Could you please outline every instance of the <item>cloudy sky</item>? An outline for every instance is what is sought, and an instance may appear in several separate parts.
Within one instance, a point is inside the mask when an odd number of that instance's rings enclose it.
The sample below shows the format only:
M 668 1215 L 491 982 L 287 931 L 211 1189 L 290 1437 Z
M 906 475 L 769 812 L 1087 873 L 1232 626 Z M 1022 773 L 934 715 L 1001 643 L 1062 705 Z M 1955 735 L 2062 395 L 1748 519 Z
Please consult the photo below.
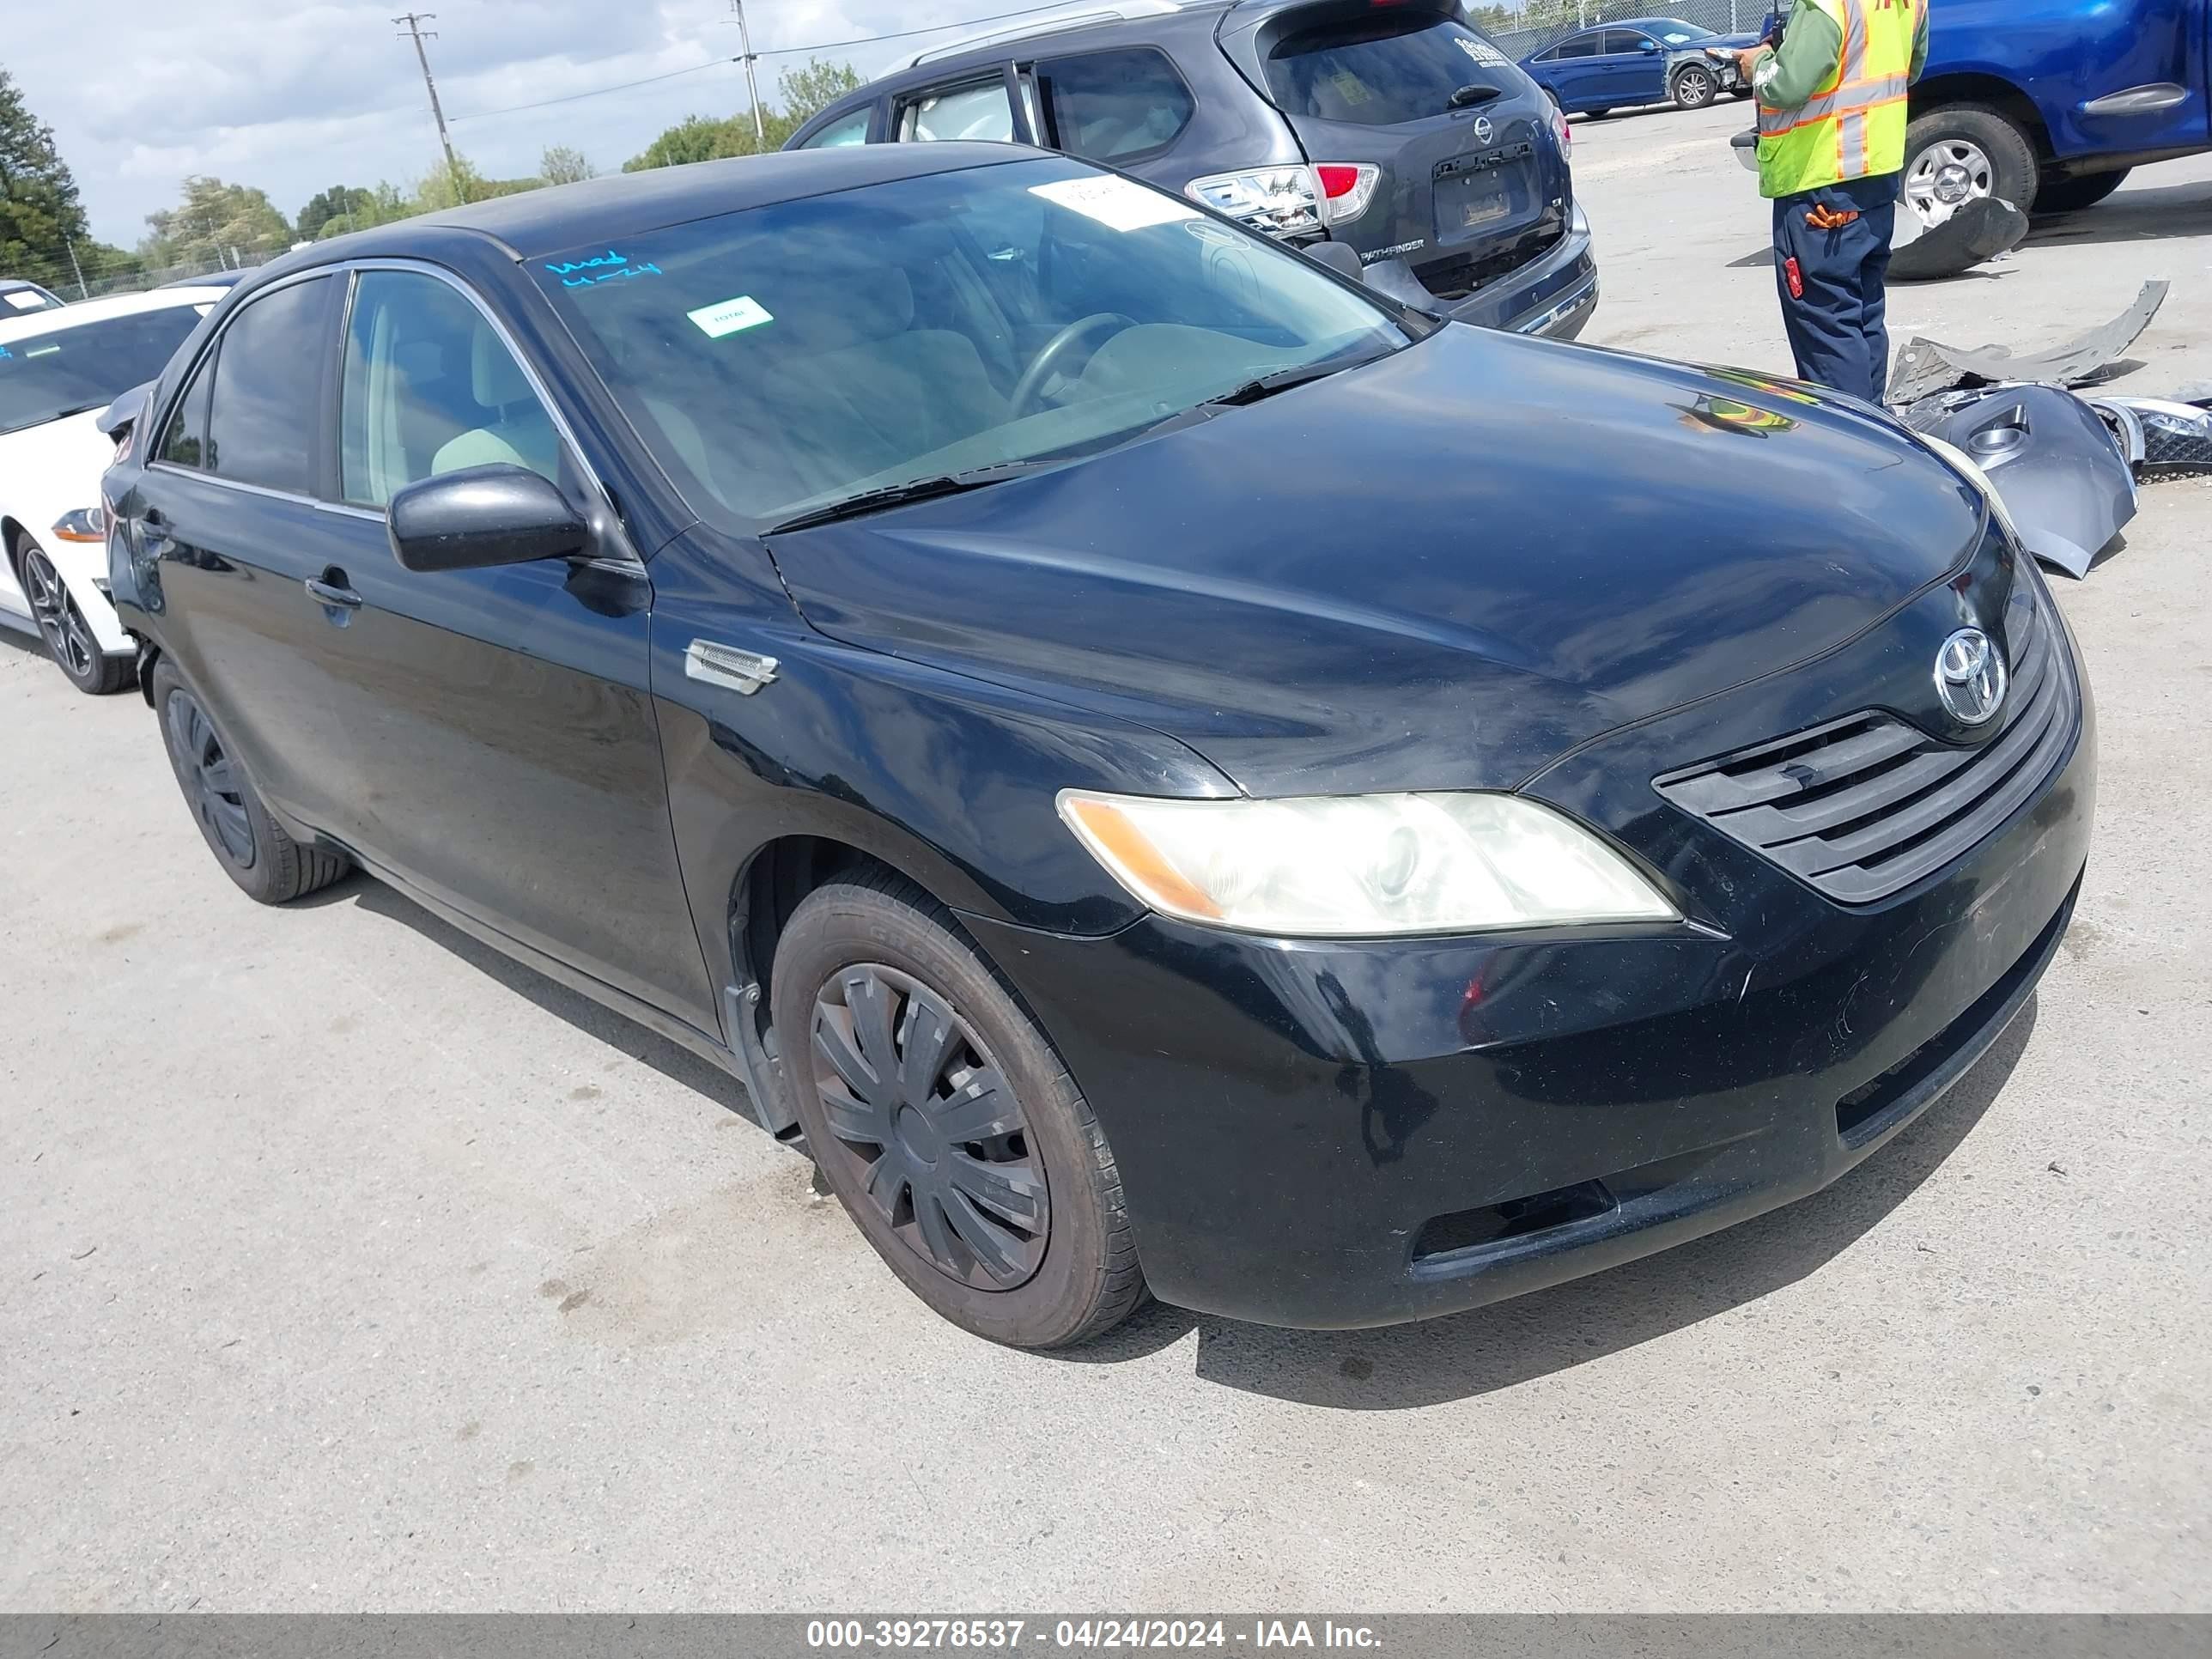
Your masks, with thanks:
M 528 174 L 546 144 L 571 144 L 610 171 L 687 113 L 732 113 L 745 106 L 742 70 L 726 60 L 739 50 L 728 0 L 338 0 L 289 4 L 279 0 L 9 0 L 0 56 L 38 116 L 51 125 L 78 183 L 96 236 L 127 248 L 143 234 L 145 214 L 173 203 L 186 173 L 207 173 L 263 188 L 288 216 L 327 185 L 412 181 L 437 164 L 440 155 L 413 50 L 389 20 L 406 5 L 436 12 L 430 58 L 457 147 L 491 176 Z M 747 0 L 757 52 L 955 22 L 1015 9 L 1036 0 Z M 710 66 L 648 86 L 508 114 L 497 112 L 704 64 Z M 926 40 L 829 52 L 870 74 Z M 761 64 L 763 91 L 771 96 L 775 70 L 806 60 L 785 55 Z

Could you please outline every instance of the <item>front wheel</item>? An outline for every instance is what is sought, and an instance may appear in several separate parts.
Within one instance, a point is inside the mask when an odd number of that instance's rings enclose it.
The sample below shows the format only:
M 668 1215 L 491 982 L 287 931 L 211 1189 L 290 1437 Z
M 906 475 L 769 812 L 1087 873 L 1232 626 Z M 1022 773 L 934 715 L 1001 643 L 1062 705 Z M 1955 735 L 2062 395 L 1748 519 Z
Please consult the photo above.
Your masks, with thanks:
M 1994 110 L 1977 106 L 1954 106 L 1934 111 L 1912 121 L 1908 128 L 1901 188 L 1902 203 L 1925 231 L 1942 226 L 1970 201 L 1994 198 L 2008 202 L 2025 212 L 2031 211 L 2038 198 L 2039 176 L 2034 150 L 2028 139 L 2008 118 Z
M 22 588 L 41 637 L 55 663 L 76 688 L 90 695 L 106 696 L 123 690 L 133 678 L 133 665 L 129 659 L 105 654 L 76 599 L 42 548 L 27 539 L 21 545 L 18 567 Z
M 871 1246 L 918 1297 L 942 1316 L 972 1333 L 1015 1347 L 1048 1348 L 1084 1341 L 1122 1322 L 1146 1294 L 1114 1157 L 1089 1106 L 1042 1032 L 942 908 L 913 885 L 888 874 L 855 877 L 819 888 L 795 909 L 774 957 L 772 1003 L 794 1107 L 822 1175 Z
M 1699 65 L 1692 64 L 1684 68 L 1676 75 L 1673 85 L 1673 99 L 1677 106 L 1685 111 L 1700 110 L 1715 102 L 1718 91 L 1717 80 L 1711 71 Z

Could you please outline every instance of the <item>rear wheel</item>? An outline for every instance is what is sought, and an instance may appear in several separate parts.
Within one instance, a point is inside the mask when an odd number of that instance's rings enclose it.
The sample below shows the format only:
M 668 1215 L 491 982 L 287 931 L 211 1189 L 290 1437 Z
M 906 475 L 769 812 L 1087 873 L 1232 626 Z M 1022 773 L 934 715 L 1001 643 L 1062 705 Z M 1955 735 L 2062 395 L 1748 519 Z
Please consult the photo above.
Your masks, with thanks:
M 2114 171 L 2081 175 L 2045 175 L 2035 199 L 2038 215 L 2055 215 L 2085 210 L 2104 201 L 2124 183 L 2132 169 L 2122 168 Z
M 346 862 L 336 854 L 296 842 L 271 818 L 214 720 L 172 665 L 163 659 L 154 670 L 149 688 L 168 755 L 180 788 L 210 849 L 236 885 L 258 902 L 280 905 L 328 885 L 346 872 Z
M 1675 75 L 1672 88 L 1674 100 L 1679 108 L 1687 111 L 1702 109 L 1712 104 L 1717 96 L 1718 84 L 1715 75 L 1702 65 L 1693 64 L 1686 66 Z
M 1139 1305 L 1145 1293 L 1114 1157 L 1088 1105 L 1042 1033 L 939 906 L 901 878 L 857 875 L 817 890 L 795 911 L 775 951 L 772 1001 L 796 1111 L 823 1177 L 877 1254 L 927 1305 L 969 1332 L 1017 1347 L 1047 1348 L 1079 1342 L 1114 1327 Z
M 1901 188 L 1903 204 L 1925 230 L 1946 224 L 1958 210 L 1971 201 L 1994 197 L 2029 212 L 2037 202 L 2039 177 L 2034 151 L 2028 139 L 2008 118 L 1992 109 L 1977 106 L 1956 106 L 1937 109 L 1912 121 L 1908 130 Z
M 1595 119 L 1609 116 L 1613 106 L 1603 106 L 1588 109 L 1583 112 L 1585 118 Z
M 54 661 L 75 686 L 89 695 L 108 695 L 124 689 L 132 679 L 132 664 L 128 658 L 110 658 L 102 650 L 76 602 L 45 551 L 36 543 L 27 539 L 20 546 L 18 562 L 19 580 L 41 637 Z

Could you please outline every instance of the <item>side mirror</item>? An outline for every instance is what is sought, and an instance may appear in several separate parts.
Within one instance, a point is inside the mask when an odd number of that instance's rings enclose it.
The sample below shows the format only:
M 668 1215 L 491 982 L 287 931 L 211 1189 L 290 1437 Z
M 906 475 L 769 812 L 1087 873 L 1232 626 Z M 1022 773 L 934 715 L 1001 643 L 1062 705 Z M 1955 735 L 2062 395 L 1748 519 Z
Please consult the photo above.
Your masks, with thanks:
M 592 532 L 582 517 L 553 483 L 524 467 L 502 463 L 473 467 L 416 482 L 397 492 L 389 505 L 388 535 L 395 556 L 402 568 L 419 574 L 488 568 L 571 556 L 587 548 Z
M 1660 50 L 1658 43 L 1647 38 L 1641 40 L 1638 48 L 1638 52 L 1646 55 L 1656 54 Z
M 1345 242 L 1325 240 L 1305 246 L 1301 251 L 1310 259 L 1356 283 L 1364 282 L 1365 270 L 1358 252 Z
M 155 382 L 147 381 L 120 394 L 95 419 L 95 428 L 120 445 L 141 416 L 155 386 Z

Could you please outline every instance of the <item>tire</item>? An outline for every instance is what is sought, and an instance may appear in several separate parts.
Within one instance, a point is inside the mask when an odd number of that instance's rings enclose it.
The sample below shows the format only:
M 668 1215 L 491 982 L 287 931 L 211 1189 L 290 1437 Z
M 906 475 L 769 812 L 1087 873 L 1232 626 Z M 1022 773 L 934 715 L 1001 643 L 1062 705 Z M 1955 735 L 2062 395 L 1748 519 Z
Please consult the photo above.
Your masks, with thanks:
M 2100 204 L 2112 195 L 2129 176 L 2132 169 L 2122 168 L 2110 172 L 2072 176 L 2046 174 L 2040 184 L 2036 199 L 2038 215 L 2055 215 L 2082 210 Z
M 103 652 L 76 600 L 43 548 L 26 536 L 15 549 L 16 575 L 49 656 L 74 686 L 90 696 L 108 696 L 123 690 L 135 680 L 135 665 L 129 657 L 111 657 Z
M 154 668 L 149 688 L 167 752 L 181 790 L 210 849 L 236 885 L 256 902 L 273 905 L 286 903 L 329 885 L 344 874 L 349 866 L 342 856 L 295 842 L 271 817 L 206 709 L 172 664 L 163 659 Z
M 1686 111 L 1694 111 L 1708 107 L 1716 101 L 1719 91 L 1717 81 L 1713 72 L 1697 64 L 1691 64 L 1680 70 L 1674 78 L 1671 88 L 1673 100 L 1678 108 Z
M 1591 119 L 1601 118 L 1610 115 L 1613 106 L 1602 106 L 1586 110 L 1583 112 L 1585 118 Z
M 1752 88 L 1741 86 L 1729 89 L 1729 96 L 1739 101 L 1749 99 L 1753 94 Z
M 1121 1322 L 1146 1295 L 1114 1157 L 1090 1108 L 1047 1038 L 943 908 L 903 878 L 884 873 L 855 875 L 816 890 L 794 910 L 774 957 L 772 1008 L 796 1113 L 822 1174 L 868 1243 L 922 1302 L 968 1332 L 1011 1346 L 1043 1350 L 1085 1341 Z
M 2040 179 L 2034 149 L 2027 135 L 2008 117 L 1993 109 L 1972 104 L 1938 108 L 1913 120 L 1908 127 L 1901 183 L 1904 207 L 1929 228 L 1944 222 L 1959 203 L 1973 196 L 1993 195 L 2027 212 L 2033 210 Z

